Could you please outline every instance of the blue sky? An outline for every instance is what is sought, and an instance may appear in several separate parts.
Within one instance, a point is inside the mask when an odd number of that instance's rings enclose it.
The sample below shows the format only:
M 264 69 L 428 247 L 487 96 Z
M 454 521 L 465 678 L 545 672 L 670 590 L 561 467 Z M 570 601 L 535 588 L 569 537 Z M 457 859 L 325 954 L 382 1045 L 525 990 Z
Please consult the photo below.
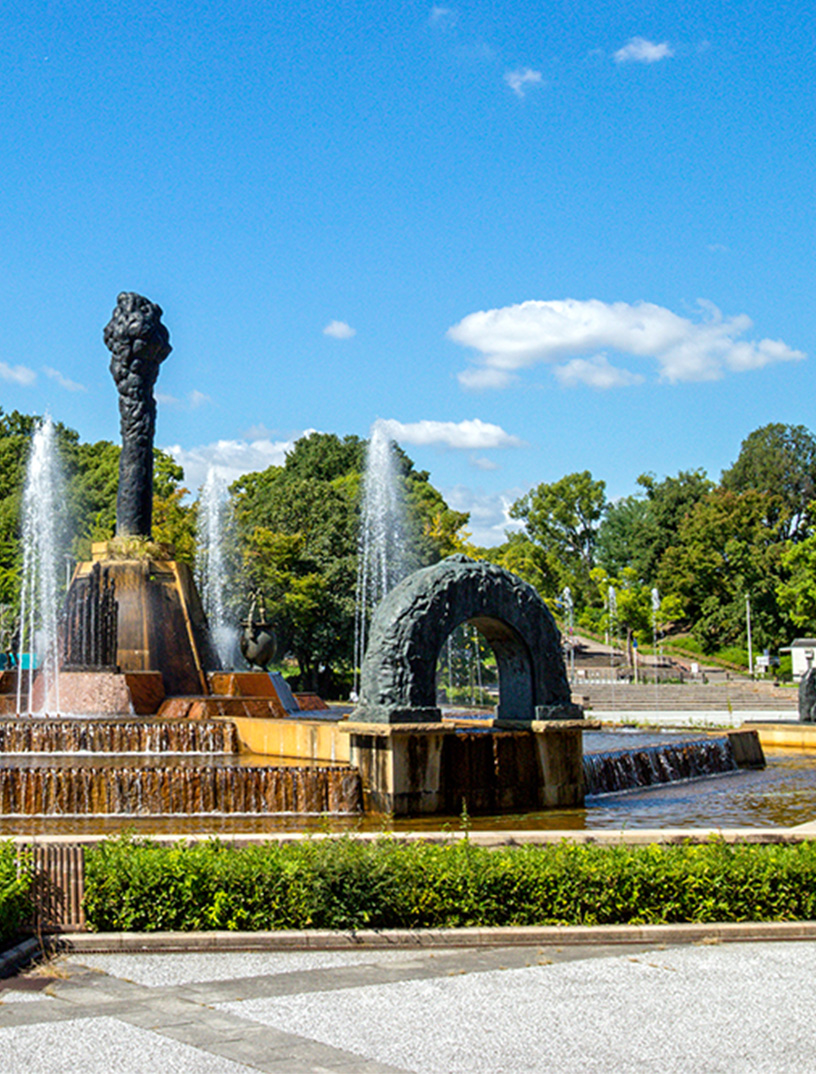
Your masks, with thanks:
M 588 468 L 615 497 L 634 491 L 637 474 L 703 466 L 716 478 L 751 430 L 772 420 L 816 426 L 812 411 L 816 315 L 814 287 L 814 11 L 806 4 L 503 3 L 210 3 L 31 3 L 0 11 L 0 406 L 51 413 L 90 439 L 119 437 L 116 397 L 100 335 L 120 290 L 137 290 L 162 305 L 175 349 L 161 371 L 157 443 L 175 450 L 195 487 L 212 461 L 230 475 L 280 461 L 287 443 L 306 428 L 365 435 L 375 418 L 390 419 L 403 446 L 457 507 L 473 510 L 473 536 L 484 543 L 502 539 L 504 505 L 536 483 Z

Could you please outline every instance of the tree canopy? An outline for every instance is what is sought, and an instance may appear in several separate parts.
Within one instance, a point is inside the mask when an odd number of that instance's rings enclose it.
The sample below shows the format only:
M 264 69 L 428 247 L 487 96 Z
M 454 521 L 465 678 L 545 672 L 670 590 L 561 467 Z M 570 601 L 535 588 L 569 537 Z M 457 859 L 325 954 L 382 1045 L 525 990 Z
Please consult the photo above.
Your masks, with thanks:
M 752 431 L 743 441 L 737 458 L 717 486 L 701 468 L 681 470 L 674 476 L 639 475 L 635 493 L 607 503 L 605 482 L 585 470 L 534 486 L 511 506 L 510 517 L 523 525 L 496 547 L 476 550 L 469 542 L 467 513 L 455 511 L 402 449 L 395 449 L 408 517 L 405 545 L 413 568 L 458 551 L 491 559 L 529 581 L 553 607 L 566 585 L 571 589 L 578 622 L 603 630 L 609 585 L 617 594 L 618 622 L 629 640 L 649 636 L 653 587 L 662 596 L 660 616 L 692 631 L 705 651 L 745 641 L 745 597 L 750 597 L 756 646 L 776 647 L 798 630 L 816 634 L 816 438 L 804 427 L 773 423 Z M 253 598 L 273 623 L 282 651 L 296 657 L 302 686 L 334 692 L 352 671 L 358 544 L 366 441 L 356 436 L 314 433 L 297 440 L 282 465 L 242 476 L 231 489 L 236 524 L 229 553 L 239 580 L 231 612 L 236 621 L 245 616 Z M 83 443 L 76 432 L 57 423 L 57 441 L 65 475 L 66 548 L 77 558 L 89 558 L 91 542 L 111 538 L 115 525 L 119 446 L 107 441 Z M 0 410 L 0 633 L 14 616 L 21 581 L 20 513 L 26 463 L 38 416 Z M 197 505 L 184 486 L 183 470 L 171 457 L 156 450 L 154 477 L 154 538 L 174 545 L 179 558 L 194 560 Z
M 811 522 L 812 505 L 816 497 L 816 440 L 811 432 L 803 426 L 772 423 L 754 430 L 743 442 L 736 462 L 722 474 L 722 488 L 740 492 L 751 490 L 767 494 L 768 518 L 769 525 L 782 527 L 780 531 L 786 539 L 797 540 L 803 539 Z
M 242 568 L 242 591 L 262 601 L 268 618 L 275 626 L 281 649 L 295 653 L 304 687 L 334 692 L 338 676 L 350 676 L 353 660 L 355 603 L 361 492 L 366 443 L 353 436 L 341 439 L 333 434 L 313 433 L 298 440 L 282 465 L 241 477 L 233 486 Z M 408 515 L 407 549 L 414 567 L 424 566 L 462 547 L 467 514 L 452 511 L 430 483 L 427 472 L 416 471 L 406 453 L 397 452 Z
M 510 516 L 524 523 L 524 531 L 529 540 L 543 550 L 547 558 L 546 578 L 557 580 L 558 588 L 568 584 L 574 591 L 587 594 L 590 587 L 590 573 L 594 563 L 598 526 L 605 508 L 605 482 L 593 479 L 589 470 L 566 475 L 556 482 L 539 484 L 515 502 L 510 509 Z

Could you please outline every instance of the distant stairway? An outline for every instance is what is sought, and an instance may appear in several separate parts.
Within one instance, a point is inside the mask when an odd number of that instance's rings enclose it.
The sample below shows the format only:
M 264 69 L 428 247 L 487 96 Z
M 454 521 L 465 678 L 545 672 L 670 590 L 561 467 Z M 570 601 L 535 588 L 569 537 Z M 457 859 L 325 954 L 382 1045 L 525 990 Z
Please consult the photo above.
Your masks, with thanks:
M 593 711 L 631 711 L 640 712 L 669 711 L 762 711 L 796 712 L 798 704 L 796 689 L 789 686 L 776 686 L 771 683 L 736 680 L 731 682 L 712 684 L 651 684 L 637 685 L 629 683 L 577 683 L 572 688 L 573 700 Z

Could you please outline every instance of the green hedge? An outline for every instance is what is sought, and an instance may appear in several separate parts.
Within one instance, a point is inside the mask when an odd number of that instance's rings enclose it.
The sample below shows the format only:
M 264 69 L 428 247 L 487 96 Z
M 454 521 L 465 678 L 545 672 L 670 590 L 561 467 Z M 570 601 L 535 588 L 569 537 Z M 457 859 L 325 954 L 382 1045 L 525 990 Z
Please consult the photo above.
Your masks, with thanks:
M 717 840 L 701 845 L 604 847 L 563 844 L 487 850 L 465 840 L 444 845 L 404 843 L 385 837 L 370 843 L 349 837 L 290 844 L 268 844 L 235 848 L 218 842 L 163 844 L 121 838 L 87 849 L 85 910 L 90 927 L 97 930 L 324 929 L 777 920 L 816 919 L 816 842 L 796 845 L 729 845 Z
M 25 858 L 19 860 L 16 846 L 11 841 L 0 842 L 0 942 L 17 934 L 32 913 L 31 890 L 32 882 L 31 871 Z

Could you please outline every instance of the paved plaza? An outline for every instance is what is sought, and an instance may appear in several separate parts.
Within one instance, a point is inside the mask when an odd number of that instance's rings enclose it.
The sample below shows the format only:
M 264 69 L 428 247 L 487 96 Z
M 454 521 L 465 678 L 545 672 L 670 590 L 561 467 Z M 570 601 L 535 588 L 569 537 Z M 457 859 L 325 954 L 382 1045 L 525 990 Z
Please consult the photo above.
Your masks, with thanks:
M 499 948 L 150 954 L 71 954 L 0 983 L 0 1068 L 7 1074 L 194 1072 L 198 1074 L 236 1074 L 255 1070 L 307 1074 L 365 1074 L 554 1071 L 561 1072 L 683 1072 L 812 1072 L 816 1067 L 816 1028 L 812 983 L 816 941 L 669 945 L 622 944 Z

